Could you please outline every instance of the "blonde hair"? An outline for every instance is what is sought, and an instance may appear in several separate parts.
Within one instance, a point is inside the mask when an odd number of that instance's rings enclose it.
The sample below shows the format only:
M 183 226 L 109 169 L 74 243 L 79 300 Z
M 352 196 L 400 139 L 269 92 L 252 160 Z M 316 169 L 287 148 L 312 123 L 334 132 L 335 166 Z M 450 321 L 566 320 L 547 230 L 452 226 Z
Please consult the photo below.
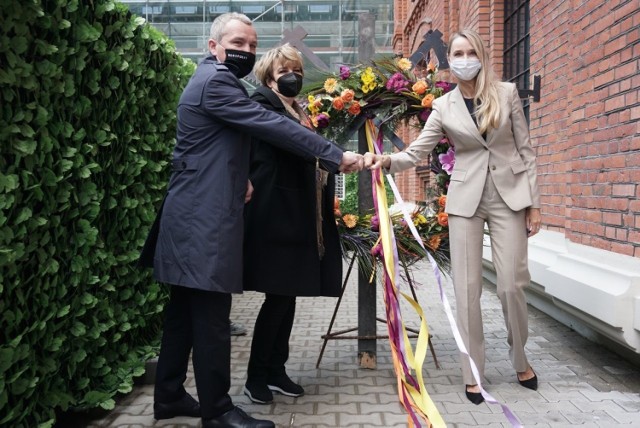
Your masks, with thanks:
M 257 62 L 254 68 L 254 74 L 261 83 L 263 85 L 267 87 L 269 82 L 273 80 L 273 72 L 274 66 L 282 64 L 283 65 L 291 64 L 293 68 L 299 68 L 303 71 L 303 59 L 300 52 L 288 43 L 286 44 L 273 48 L 266 52 Z
M 477 108 L 476 113 L 478 120 L 478 126 L 480 133 L 485 133 L 491 128 L 496 128 L 499 126 L 501 113 L 500 108 L 500 102 L 497 85 L 498 79 L 494 72 L 490 62 L 489 55 L 483 41 L 478 33 L 469 29 L 465 29 L 451 34 L 448 47 L 448 54 L 451 55 L 451 47 L 454 40 L 459 37 L 466 38 L 475 51 L 479 59 L 482 66 L 476 79 L 474 99 L 474 104 Z

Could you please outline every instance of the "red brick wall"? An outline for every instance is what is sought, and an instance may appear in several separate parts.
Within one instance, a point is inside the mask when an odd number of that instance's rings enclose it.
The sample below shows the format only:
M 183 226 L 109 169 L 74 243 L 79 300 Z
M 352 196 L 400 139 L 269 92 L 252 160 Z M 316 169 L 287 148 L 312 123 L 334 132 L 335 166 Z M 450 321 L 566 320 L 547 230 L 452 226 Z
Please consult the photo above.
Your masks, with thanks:
M 538 155 L 538 167 L 544 225 L 547 229 L 562 232 L 570 241 L 640 258 L 640 6 L 637 0 L 530 0 L 531 74 L 542 75 L 541 101 L 530 106 L 530 126 L 532 141 Z M 502 73 L 504 0 L 402 0 L 396 2 L 396 34 L 394 45 L 407 56 L 418 46 L 426 29 L 422 22 L 426 16 L 432 20 L 432 28 L 442 31 L 446 42 L 451 33 L 462 27 L 472 28 L 480 32 L 490 48 L 496 71 Z M 398 175 L 397 180 L 405 200 L 424 200 L 424 183 L 427 177 L 408 172 Z M 414 135 L 406 132 L 401 135 L 408 142 Z

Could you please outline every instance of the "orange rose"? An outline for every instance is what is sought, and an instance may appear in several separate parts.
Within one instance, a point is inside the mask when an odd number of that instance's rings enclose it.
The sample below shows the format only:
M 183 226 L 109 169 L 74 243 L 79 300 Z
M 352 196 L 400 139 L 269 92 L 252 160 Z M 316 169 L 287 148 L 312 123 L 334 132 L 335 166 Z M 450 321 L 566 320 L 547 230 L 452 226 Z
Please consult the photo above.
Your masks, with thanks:
M 438 200 L 438 204 L 441 208 L 445 208 L 446 204 L 447 195 L 441 195 Z
M 342 100 L 346 103 L 350 102 L 354 99 L 355 95 L 355 93 L 353 90 L 349 89 L 346 89 L 342 91 L 341 96 Z
M 435 97 L 434 96 L 434 95 L 429 93 L 423 98 L 421 103 L 422 107 L 429 108 L 433 107 L 432 106 L 432 103 Z
M 348 113 L 355 116 L 359 114 L 360 114 L 361 110 L 360 105 L 358 102 L 355 102 L 351 104 L 348 110 Z
M 340 201 L 338 197 L 334 197 L 334 215 L 337 216 L 341 216 L 340 203 Z
M 428 88 L 428 86 L 425 80 L 418 80 L 412 87 L 412 91 L 420 95 L 424 94 Z
M 438 224 L 444 227 L 448 227 L 448 214 L 444 212 L 439 212 L 437 215 L 437 220 Z
M 333 108 L 339 111 L 343 109 L 344 107 L 344 103 L 341 97 L 337 97 L 332 100 L 332 104 Z

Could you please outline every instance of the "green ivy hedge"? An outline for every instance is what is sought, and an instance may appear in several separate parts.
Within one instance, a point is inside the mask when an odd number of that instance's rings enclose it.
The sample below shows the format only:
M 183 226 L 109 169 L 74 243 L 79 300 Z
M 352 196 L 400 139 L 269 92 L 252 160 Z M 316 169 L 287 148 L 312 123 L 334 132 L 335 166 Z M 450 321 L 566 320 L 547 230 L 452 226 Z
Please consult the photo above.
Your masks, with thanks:
M 175 138 L 175 109 L 180 94 L 195 66 L 177 54 L 171 41 L 116 2 L 104 0 L 80 1 L 0 0 L 0 335 L 0 426 L 20 427 L 53 426 L 57 411 L 71 408 L 114 407 L 113 396 L 130 391 L 134 377 L 143 374 L 145 361 L 157 348 L 161 310 L 166 295 L 146 271 L 135 264 L 167 182 L 168 165 Z

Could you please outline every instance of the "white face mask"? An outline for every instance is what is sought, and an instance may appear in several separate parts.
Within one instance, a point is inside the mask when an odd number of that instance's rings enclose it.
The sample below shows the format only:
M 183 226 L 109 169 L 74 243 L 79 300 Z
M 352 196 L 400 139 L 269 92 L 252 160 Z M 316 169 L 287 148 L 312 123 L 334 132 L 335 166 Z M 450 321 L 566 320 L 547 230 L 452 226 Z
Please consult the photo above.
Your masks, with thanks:
M 451 72 L 459 79 L 465 81 L 471 80 L 476 77 L 482 67 L 482 66 L 478 58 L 457 58 L 450 62 L 449 64 Z

